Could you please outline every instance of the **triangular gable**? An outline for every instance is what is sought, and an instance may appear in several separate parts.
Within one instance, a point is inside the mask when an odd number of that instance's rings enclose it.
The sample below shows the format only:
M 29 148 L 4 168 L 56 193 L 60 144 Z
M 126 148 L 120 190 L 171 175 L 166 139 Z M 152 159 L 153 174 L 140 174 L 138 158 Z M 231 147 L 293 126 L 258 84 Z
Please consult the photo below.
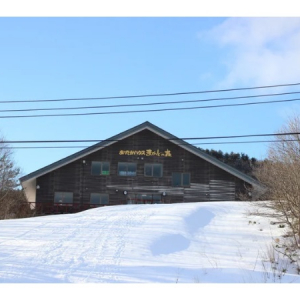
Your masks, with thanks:
M 147 129 L 151 131 L 188 151 L 218 167 L 224 170 L 234 176 L 248 183 L 257 187 L 261 188 L 260 184 L 256 180 L 232 167 L 222 162 L 192 145 L 182 140 L 160 128 L 147 121 L 121 133 L 78 152 L 58 161 L 40 169 L 20 178 L 20 181 L 23 182 L 34 179 L 48 173 L 72 162 L 92 153 L 102 149 L 141 131 Z

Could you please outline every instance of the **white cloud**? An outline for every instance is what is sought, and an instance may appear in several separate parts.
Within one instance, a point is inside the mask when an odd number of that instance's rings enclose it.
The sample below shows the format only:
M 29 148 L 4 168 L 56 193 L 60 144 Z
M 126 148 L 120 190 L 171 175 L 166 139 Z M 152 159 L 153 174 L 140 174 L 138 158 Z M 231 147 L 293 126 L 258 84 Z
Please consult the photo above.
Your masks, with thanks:
M 219 62 L 226 65 L 227 73 L 220 86 L 231 86 L 244 84 L 255 84 L 262 85 L 288 83 L 295 83 L 300 81 L 300 18 L 228 18 L 221 24 L 206 32 L 200 34 L 201 37 L 205 37 L 213 40 L 224 52 L 223 61 Z

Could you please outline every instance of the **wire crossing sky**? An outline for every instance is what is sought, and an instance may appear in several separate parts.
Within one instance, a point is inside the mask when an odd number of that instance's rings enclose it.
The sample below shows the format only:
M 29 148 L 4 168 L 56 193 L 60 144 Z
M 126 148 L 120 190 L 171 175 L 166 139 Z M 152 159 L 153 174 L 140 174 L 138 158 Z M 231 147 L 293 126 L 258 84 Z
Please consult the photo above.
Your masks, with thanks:
M 1 147 L 0 145 L 0 149 L 83 149 L 89 147 L 89 145 L 83 145 L 79 146 L 80 145 L 76 146 L 21 146 L 13 147 L 9 146 Z M 219 142 L 199 143 L 192 143 L 190 144 L 194 146 L 203 145 L 215 145 L 236 144 L 248 144 L 267 143 L 271 143 L 282 142 L 278 140 L 253 140 L 251 141 L 244 141 L 224 142 Z M 295 139 L 286 139 L 285 142 L 299 142 L 299 140 Z
M 137 106 L 149 106 L 158 105 L 181 104 L 188 103 L 205 102 L 218 101 L 227 100 L 231 100 L 244 99 L 253 98 L 272 97 L 277 96 L 288 95 L 299 94 L 300 92 L 299 91 L 295 92 L 277 93 L 270 94 L 250 95 L 234 97 L 212 98 L 208 99 L 194 100 L 170 101 L 166 102 L 156 102 L 146 103 L 130 104 L 126 104 L 99 106 L 79 107 L 81 106 L 73 107 L 66 107 L 44 108 L 21 109 L 14 109 L 0 110 L 0 112 L 16 112 L 37 111 L 41 111 L 64 110 L 72 110 L 87 109 L 110 108 L 128 107 Z M 277 101 L 278 102 L 296 101 L 300 99 L 286 99 Z M 262 102 L 263 103 L 274 103 L 272 102 Z M 257 102 L 258 105 L 260 102 Z
M 299 101 L 300 98 L 296 98 L 294 99 L 274 100 L 268 101 L 252 102 L 232 104 L 211 105 L 207 106 L 188 107 L 174 108 L 151 109 L 145 110 L 118 111 L 100 112 L 75 113 L 75 114 L 48 114 L 24 115 L 0 116 L 1 119 L 8 118 L 27 118 L 48 117 L 67 117 L 78 116 L 99 115 L 124 114 L 139 113 L 143 113 L 158 112 L 167 111 L 186 110 L 203 109 L 207 109 L 227 107 L 244 106 L 251 105 L 272 104 L 276 103 L 289 102 Z
M 283 87 L 296 86 L 300 85 L 300 83 L 289 83 L 287 84 L 283 84 L 267 86 L 249 87 L 237 88 L 218 90 L 199 91 L 187 92 L 168 93 L 162 94 L 158 94 L 138 95 L 116 96 L 103 97 L 85 98 L 75 98 L 59 99 L 27 100 L 2 101 L 0 101 L 0 103 L 18 103 L 39 102 L 53 102 L 70 101 L 93 100 L 98 100 L 119 99 L 138 98 L 151 97 L 155 97 L 174 96 L 183 95 L 200 94 L 211 93 L 224 92 L 228 92 L 246 90 L 251 90 L 271 88 L 278 87 Z M 283 93 L 286 94 L 290 94 L 288 93 Z
M 166 140 L 174 141 L 181 140 L 197 140 L 202 139 L 200 140 L 215 139 L 226 139 L 231 138 L 229 139 L 241 138 L 256 137 L 277 136 L 296 136 L 300 135 L 300 132 L 287 132 L 283 133 L 272 133 L 250 134 L 246 135 L 230 136 L 225 136 L 203 137 L 184 137 L 180 138 L 178 137 L 170 138 L 166 138 Z M 116 139 L 107 139 L 105 140 L 34 140 L 12 141 L 13 140 L 5 141 L 0 141 L 0 144 L 9 143 L 9 144 L 22 143 L 68 143 L 89 142 L 94 142 L 111 141 L 116 142 L 122 140 Z

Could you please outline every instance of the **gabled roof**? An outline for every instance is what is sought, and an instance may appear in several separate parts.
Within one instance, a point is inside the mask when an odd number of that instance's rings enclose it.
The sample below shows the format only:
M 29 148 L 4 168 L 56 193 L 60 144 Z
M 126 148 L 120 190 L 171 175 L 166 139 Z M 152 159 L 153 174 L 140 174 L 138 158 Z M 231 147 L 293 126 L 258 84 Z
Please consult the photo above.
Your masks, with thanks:
M 126 138 L 143 130 L 147 129 L 151 131 L 177 145 L 220 168 L 224 170 L 242 180 L 248 183 L 257 187 L 261 187 L 258 181 L 230 166 L 224 163 L 201 150 L 194 146 L 182 140 L 162 129 L 147 121 L 143 123 L 103 141 L 96 144 L 49 165 L 20 178 L 20 181 L 23 182 L 34 179 L 83 157 L 117 142 Z

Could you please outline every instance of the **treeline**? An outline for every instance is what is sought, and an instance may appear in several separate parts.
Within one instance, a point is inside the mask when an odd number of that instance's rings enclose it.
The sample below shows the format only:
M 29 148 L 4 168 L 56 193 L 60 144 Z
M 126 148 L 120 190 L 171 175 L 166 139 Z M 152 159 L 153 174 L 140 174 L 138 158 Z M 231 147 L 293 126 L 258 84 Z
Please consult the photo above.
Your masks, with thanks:
M 200 149 L 206 153 L 212 156 L 244 173 L 250 176 L 255 177 L 253 173 L 254 172 L 254 168 L 258 165 L 258 161 L 255 157 L 250 158 L 247 154 L 241 153 L 229 152 L 231 153 L 224 152 L 220 150 L 219 151 L 199 148 Z

